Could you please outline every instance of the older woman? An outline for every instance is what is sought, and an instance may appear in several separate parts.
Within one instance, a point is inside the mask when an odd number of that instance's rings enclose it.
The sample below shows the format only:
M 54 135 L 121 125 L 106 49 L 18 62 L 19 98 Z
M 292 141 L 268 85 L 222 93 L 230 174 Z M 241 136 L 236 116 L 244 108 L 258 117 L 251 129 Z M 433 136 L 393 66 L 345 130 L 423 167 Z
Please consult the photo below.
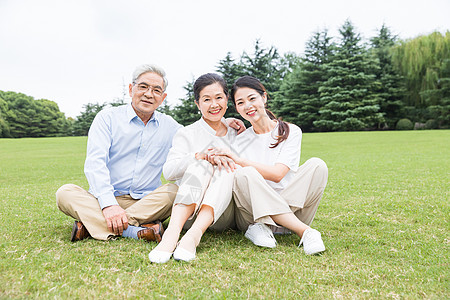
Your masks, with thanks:
M 149 259 L 156 263 L 166 263 L 173 254 L 175 260 L 190 261 L 196 257 L 196 249 L 204 232 L 209 226 L 219 231 L 234 225 L 234 214 L 231 199 L 235 165 L 231 159 L 224 157 L 208 157 L 208 149 L 214 147 L 229 147 L 236 136 L 235 130 L 228 127 L 223 117 L 227 109 L 228 89 L 223 78 L 216 74 L 209 73 L 199 77 L 194 84 L 194 90 L 195 102 L 202 115 L 201 119 L 190 125 L 178 131 L 173 140 L 173 144 L 163 169 L 164 177 L 169 180 L 181 180 L 173 208 L 169 224 L 160 243 L 149 254 Z M 178 243 L 179 236 L 183 227 L 189 229 Z M 195 220 L 188 223 L 188 219 Z

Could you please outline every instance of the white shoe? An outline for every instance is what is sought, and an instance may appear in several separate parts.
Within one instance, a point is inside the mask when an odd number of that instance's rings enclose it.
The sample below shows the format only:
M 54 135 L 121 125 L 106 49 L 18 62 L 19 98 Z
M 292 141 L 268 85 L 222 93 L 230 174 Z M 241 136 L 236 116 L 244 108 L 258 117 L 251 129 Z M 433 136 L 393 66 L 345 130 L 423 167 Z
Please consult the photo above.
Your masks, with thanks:
M 177 247 L 174 252 L 173 255 L 174 259 L 178 261 L 183 261 L 188 262 L 196 258 L 196 254 L 194 253 L 192 253 L 180 247 Z
M 303 247 L 306 254 L 309 255 L 317 254 L 321 252 L 325 251 L 325 247 L 321 237 L 321 233 L 315 229 L 309 228 L 304 231 L 301 240 L 299 244 L 299 248 L 303 243 Z
M 272 248 L 276 247 L 277 243 L 270 228 L 266 225 L 262 223 L 260 223 L 250 224 L 245 234 L 245 237 L 249 239 L 251 241 L 256 245 L 258 246 Z
M 169 252 L 156 250 L 152 250 L 149 254 L 149 258 L 152 263 L 165 263 L 169 261 L 173 253 Z

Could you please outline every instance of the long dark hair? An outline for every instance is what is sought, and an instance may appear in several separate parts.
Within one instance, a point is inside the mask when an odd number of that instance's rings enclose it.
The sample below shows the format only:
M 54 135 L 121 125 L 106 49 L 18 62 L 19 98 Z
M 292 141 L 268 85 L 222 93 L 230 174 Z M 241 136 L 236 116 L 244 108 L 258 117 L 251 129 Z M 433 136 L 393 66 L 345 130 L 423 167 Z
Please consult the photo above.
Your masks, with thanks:
M 220 75 L 213 73 L 206 73 L 208 74 L 201 75 L 195 82 L 193 88 L 195 101 L 198 102 L 200 97 L 200 92 L 207 86 L 211 85 L 215 83 L 219 83 L 223 89 L 224 93 L 228 99 L 229 95 L 229 94 L 227 85 L 225 81 Z
M 235 98 L 235 94 L 238 89 L 246 87 L 252 89 L 256 91 L 263 97 L 265 92 L 268 100 L 269 96 L 264 86 L 257 78 L 250 76 L 244 76 L 237 79 L 234 83 L 231 90 L 231 98 L 235 107 L 236 105 Z M 278 120 L 278 128 L 277 143 L 271 144 L 270 148 L 274 148 L 278 146 L 282 142 L 288 138 L 290 130 L 288 123 L 285 122 L 278 118 L 266 107 L 265 109 L 267 114 L 271 120 Z

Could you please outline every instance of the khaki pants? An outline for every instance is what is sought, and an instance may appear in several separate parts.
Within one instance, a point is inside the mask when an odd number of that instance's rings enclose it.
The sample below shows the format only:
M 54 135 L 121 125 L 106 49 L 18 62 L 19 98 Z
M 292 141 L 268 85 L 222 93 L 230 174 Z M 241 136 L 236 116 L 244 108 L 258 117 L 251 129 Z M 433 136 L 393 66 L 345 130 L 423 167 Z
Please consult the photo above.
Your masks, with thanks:
M 56 193 L 56 199 L 58 207 L 62 212 L 71 217 L 82 222 L 93 238 L 101 240 L 106 240 L 115 235 L 107 229 L 107 224 L 97 199 L 91 194 L 79 186 L 72 184 L 67 184 L 60 187 Z M 162 186 L 140 199 L 134 199 L 129 195 L 125 195 L 116 197 L 117 202 L 125 211 L 130 225 L 137 226 L 157 220 L 163 220 L 170 216 L 172 205 L 178 189 L 177 185 L 169 183 Z
M 260 222 L 269 225 L 277 225 L 270 216 L 275 215 L 293 212 L 302 222 L 308 225 L 312 223 L 327 182 L 328 176 L 328 169 L 324 161 L 318 158 L 311 158 L 299 167 L 294 177 L 288 185 L 281 193 L 277 193 L 274 189 L 270 187 L 259 172 L 254 167 L 247 167 L 241 168 L 236 171 L 235 179 L 233 189 L 234 199 L 236 206 L 236 221 L 238 229 L 242 231 L 247 230 L 248 226 L 256 222 Z

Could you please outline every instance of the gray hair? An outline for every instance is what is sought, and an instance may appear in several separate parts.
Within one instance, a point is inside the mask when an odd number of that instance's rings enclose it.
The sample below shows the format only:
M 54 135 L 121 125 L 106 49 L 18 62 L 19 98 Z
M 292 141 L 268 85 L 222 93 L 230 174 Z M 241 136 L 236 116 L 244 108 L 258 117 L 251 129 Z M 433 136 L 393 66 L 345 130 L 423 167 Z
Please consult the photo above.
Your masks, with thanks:
M 161 68 L 160 67 L 153 64 L 144 64 L 139 66 L 135 69 L 135 70 L 132 75 L 132 82 L 135 83 L 140 76 L 145 73 L 153 73 L 157 74 L 162 77 L 164 84 L 164 91 L 165 91 L 168 85 L 168 80 L 167 80 L 165 71 Z

